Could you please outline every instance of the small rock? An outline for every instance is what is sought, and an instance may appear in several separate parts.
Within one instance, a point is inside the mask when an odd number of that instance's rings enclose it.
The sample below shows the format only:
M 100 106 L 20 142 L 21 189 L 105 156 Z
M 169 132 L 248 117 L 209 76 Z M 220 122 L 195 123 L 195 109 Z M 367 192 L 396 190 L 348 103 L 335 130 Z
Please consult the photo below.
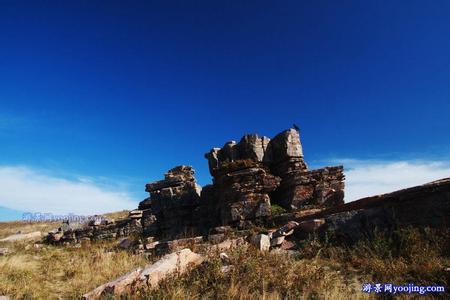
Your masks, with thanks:
M 284 240 L 281 245 L 280 248 L 284 250 L 288 250 L 295 249 L 296 245 L 292 242 L 290 241 Z
M 0 256 L 3 256 L 8 254 L 12 252 L 7 248 L 0 248 Z
M 214 234 L 223 234 L 231 231 L 232 230 L 230 226 L 218 226 L 220 227 L 216 227 L 211 230 L 211 233 Z
M 234 266 L 232 265 L 228 265 L 226 266 L 222 266 L 220 270 L 222 274 L 223 273 L 225 274 L 233 270 L 234 268 Z
M 118 247 L 122 249 L 129 249 L 133 247 L 137 244 L 136 241 L 129 238 L 124 238 L 119 242 Z
M 212 234 L 208 235 L 208 241 L 213 244 L 217 244 L 223 242 L 226 238 L 225 234 L 221 233 L 223 234 Z
M 216 245 L 212 245 L 209 249 L 211 251 L 222 251 L 229 250 L 229 249 L 244 245 L 246 244 L 246 241 L 242 238 L 238 238 L 236 239 L 226 240 Z
M 278 237 L 273 238 L 270 240 L 270 244 L 272 247 L 280 245 L 284 242 L 285 238 L 285 236 L 280 236 Z
M 325 224 L 325 220 L 323 219 L 312 219 L 314 220 L 309 220 L 301 222 L 297 228 L 304 232 L 311 233 L 315 231 Z
M 129 216 L 132 219 L 138 219 L 142 218 L 143 214 L 143 211 L 141 210 L 132 210 L 134 211 L 130 211 Z
M 149 243 L 145 245 L 145 249 L 149 250 L 154 249 L 155 249 L 155 247 L 161 242 L 157 241 L 156 241 Z
M 260 251 L 268 251 L 270 248 L 270 239 L 268 235 L 264 234 L 258 234 L 250 237 L 250 243 L 257 247 Z
M 219 254 L 220 259 L 221 259 L 224 264 L 230 264 L 230 259 L 228 255 L 225 253 L 223 252 Z
M 294 228 L 296 228 L 300 224 L 294 221 L 289 221 L 289 222 L 274 232 L 272 235 L 273 238 L 283 236 L 288 236 L 293 234 L 294 232 Z

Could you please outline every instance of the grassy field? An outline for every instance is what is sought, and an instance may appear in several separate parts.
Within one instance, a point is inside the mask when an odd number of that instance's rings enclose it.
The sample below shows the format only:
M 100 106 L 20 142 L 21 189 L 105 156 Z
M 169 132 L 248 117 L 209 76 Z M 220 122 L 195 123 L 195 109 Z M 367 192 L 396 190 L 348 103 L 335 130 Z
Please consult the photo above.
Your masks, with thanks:
M 129 298 L 168 299 L 296 299 L 300 298 L 313 299 L 364 299 L 369 297 L 360 292 L 362 282 L 388 282 L 402 284 L 412 282 L 418 284 L 438 284 L 448 286 L 449 272 L 444 269 L 450 266 L 449 259 L 450 231 L 406 229 L 401 231 L 388 234 L 377 233 L 369 240 L 362 241 L 352 246 L 341 245 L 319 240 L 313 237 L 299 245 L 301 250 L 290 254 L 273 252 L 261 253 L 246 245 L 228 252 L 233 266 L 226 274 L 221 271 L 223 265 L 217 255 L 211 256 L 207 263 L 179 278 L 174 277 L 164 281 L 156 291 L 141 291 Z M 150 262 L 143 256 L 123 251 L 117 251 L 114 246 L 118 241 L 106 241 L 64 247 L 44 245 L 36 246 L 31 242 L 0 244 L 11 249 L 12 253 L 5 256 L 0 256 L 0 295 L 9 295 L 15 298 L 57 299 L 78 298 L 84 293 L 139 266 L 144 266 Z M 14 223 L 0 223 L 0 238 L 19 231 L 26 232 L 51 229 L 57 224 L 45 223 Z

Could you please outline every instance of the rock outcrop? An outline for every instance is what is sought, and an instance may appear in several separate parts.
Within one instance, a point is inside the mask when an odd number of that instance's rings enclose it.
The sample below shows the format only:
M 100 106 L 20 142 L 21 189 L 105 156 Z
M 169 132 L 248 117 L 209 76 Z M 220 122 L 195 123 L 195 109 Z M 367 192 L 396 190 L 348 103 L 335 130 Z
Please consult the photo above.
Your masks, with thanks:
M 196 182 L 194 175 L 194 170 L 189 166 L 178 166 L 168 171 L 165 175 L 165 179 L 152 183 L 146 184 L 146 191 L 150 193 L 150 197 L 143 201 L 139 205 L 139 209 L 143 211 L 142 223 L 145 235 L 150 236 L 158 235 L 161 236 L 170 236 L 172 237 L 188 233 L 191 231 L 196 231 L 200 221 L 198 208 L 200 204 L 200 198 L 201 188 Z
M 284 176 L 279 188 L 273 196 L 278 202 L 282 206 L 288 209 L 295 210 L 309 205 L 325 207 L 330 207 L 339 205 L 344 203 L 344 175 L 342 166 L 328 167 L 310 171 L 300 171 L 290 172 Z
M 266 137 L 260 137 L 256 134 L 246 135 L 237 144 L 233 141 L 226 143 L 223 148 L 214 148 L 204 156 L 208 159 L 211 174 L 214 178 L 214 187 L 223 190 L 219 186 L 223 175 L 234 171 L 230 166 L 240 166 L 241 169 L 255 165 L 265 170 L 267 174 L 281 179 L 271 194 L 270 200 L 265 202 L 278 204 L 289 210 L 295 210 L 307 206 L 327 207 L 344 204 L 344 175 L 342 166 L 324 168 L 310 171 L 304 160 L 299 131 L 295 129 L 288 129 L 278 134 L 271 140 Z M 254 182 L 254 186 L 258 186 L 258 182 Z M 264 216 L 271 215 L 267 211 Z
M 263 221 L 272 215 L 272 204 L 277 204 L 290 211 L 308 208 L 323 208 L 336 206 L 343 203 L 344 191 L 344 178 L 342 166 L 324 168 L 316 170 L 309 170 L 304 160 L 299 131 L 295 129 L 288 129 L 275 136 L 273 139 L 255 134 L 244 135 L 239 142 L 229 141 L 221 148 L 214 148 L 206 154 L 210 172 L 213 177 L 213 183 L 202 188 L 196 183 L 193 167 L 181 165 L 169 170 L 161 180 L 147 184 L 145 189 L 151 195 L 139 204 L 138 210 L 131 211 L 128 218 L 111 222 L 96 221 L 78 229 L 66 228 L 50 233 L 48 240 L 52 242 L 69 242 L 84 239 L 97 239 L 135 235 L 145 237 L 152 237 L 160 241 L 205 235 L 210 233 L 210 229 L 226 225 L 241 229 L 246 228 L 258 219 Z M 211 239 L 220 240 L 223 236 L 211 234 Z
M 228 168 L 228 172 L 224 172 L 218 175 L 214 180 L 214 187 L 216 191 L 216 201 L 222 225 L 231 224 L 236 224 L 241 221 L 252 220 L 261 217 L 269 216 L 271 213 L 271 206 L 269 194 L 277 188 L 280 182 L 280 178 L 270 174 L 262 167 L 256 165 L 252 167 L 243 167 L 236 166 Z
M 450 178 L 448 178 L 426 184 L 385 194 L 365 198 L 342 205 L 336 207 L 332 207 L 304 217 L 297 218 L 297 221 L 302 222 L 310 221 L 316 219 L 323 219 L 321 229 L 337 237 L 352 241 L 358 240 L 362 237 L 370 236 L 374 229 L 381 230 L 390 230 L 400 227 L 408 226 L 421 227 L 448 228 L 450 223 Z
M 65 223 L 59 228 L 48 233 L 48 234 L 45 238 L 46 241 L 53 244 L 70 243 L 76 243 L 85 240 L 98 240 L 131 236 L 142 236 L 142 230 L 141 219 L 136 219 L 131 215 L 127 218 L 116 220 L 110 220 L 102 218 L 96 218 L 81 226 L 69 226 Z

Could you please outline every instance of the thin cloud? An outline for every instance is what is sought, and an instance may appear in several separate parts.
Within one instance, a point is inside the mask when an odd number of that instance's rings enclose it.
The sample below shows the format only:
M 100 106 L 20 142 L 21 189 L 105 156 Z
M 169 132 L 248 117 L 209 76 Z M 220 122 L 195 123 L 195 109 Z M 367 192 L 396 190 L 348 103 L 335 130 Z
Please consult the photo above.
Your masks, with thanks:
M 389 192 L 422 184 L 443 178 L 450 177 L 450 163 L 441 161 L 428 161 L 422 160 L 400 161 L 361 160 L 350 159 L 333 160 L 344 165 L 346 178 L 345 201 L 350 202 L 365 197 Z
M 44 171 L 27 167 L 7 166 L 0 166 L 0 205 L 8 208 L 26 212 L 36 212 L 60 214 L 67 214 L 71 213 L 83 215 L 88 215 L 135 208 L 138 204 L 132 198 L 128 192 L 123 190 L 118 190 L 116 186 L 97 183 L 92 178 L 72 179 L 61 178 L 57 176 L 51 175 Z

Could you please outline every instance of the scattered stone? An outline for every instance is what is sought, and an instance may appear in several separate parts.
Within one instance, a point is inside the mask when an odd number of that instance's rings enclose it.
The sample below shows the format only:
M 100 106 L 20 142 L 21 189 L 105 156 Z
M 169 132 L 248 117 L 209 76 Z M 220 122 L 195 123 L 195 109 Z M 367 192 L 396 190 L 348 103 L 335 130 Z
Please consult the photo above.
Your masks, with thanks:
M 125 238 L 121 240 L 118 245 L 119 248 L 124 249 L 126 250 L 131 249 L 137 246 L 138 242 L 136 240 L 129 238 Z
M 0 256 L 4 256 L 10 254 L 11 252 L 9 248 L 0 248 Z
M 225 234 L 212 234 L 208 235 L 208 241 L 213 244 L 217 244 L 224 241 L 226 238 Z
M 143 211 L 141 210 L 134 210 L 129 212 L 129 217 L 132 219 L 141 219 L 143 215 Z
M 301 222 L 298 226 L 297 229 L 307 233 L 311 233 L 318 230 L 321 226 L 325 224 L 325 219 L 312 219 L 314 220 L 309 220 Z
M 139 280 L 144 283 L 151 288 L 156 288 L 161 280 L 165 279 L 168 276 L 175 273 L 179 275 L 187 271 L 189 267 L 194 267 L 200 264 L 204 261 L 204 258 L 200 255 L 191 251 L 190 249 L 185 249 L 169 254 L 165 256 L 155 263 L 145 268 L 139 276 Z
M 202 236 L 197 237 L 180 239 L 163 242 L 158 243 L 155 247 L 156 253 L 160 255 L 169 253 L 175 250 L 179 250 L 185 248 L 193 248 L 194 245 L 198 245 L 202 243 L 204 240 Z
M 273 247 L 281 245 L 284 241 L 285 240 L 285 236 L 279 236 L 277 237 L 271 238 L 270 241 L 270 246 Z
M 138 268 L 112 281 L 102 285 L 90 292 L 83 295 L 83 299 L 88 300 L 98 299 L 110 295 L 117 297 L 126 292 L 130 292 L 134 289 L 144 286 L 151 288 L 156 288 L 161 281 L 170 275 L 175 274 L 179 275 L 184 273 L 191 267 L 197 266 L 203 262 L 204 258 L 200 255 L 188 249 L 184 249 L 165 256 L 155 263 L 144 268 L 145 269 Z
M 156 242 L 152 242 L 145 245 L 145 249 L 150 250 L 155 249 L 158 244 L 161 242 L 157 241 L 154 241 Z
M 232 230 L 231 226 L 217 226 L 219 227 L 215 227 L 211 229 L 211 234 L 223 234 L 231 232 Z
M 225 274 L 230 272 L 230 271 L 234 270 L 235 267 L 232 265 L 225 265 L 227 266 L 222 266 L 220 270 L 221 272 L 221 273 Z
M 293 242 L 286 240 L 284 240 L 281 245 L 280 248 L 284 250 L 291 250 L 296 248 L 295 242 L 294 244 Z
M 289 221 L 289 222 L 274 232 L 272 234 L 272 238 L 275 238 L 283 236 L 288 236 L 293 234 L 294 230 L 298 225 L 299 227 L 299 223 L 294 221 Z
M 216 245 L 214 245 L 209 248 L 211 252 L 212 251 L 216 251 L 220 252 L 224 251 L 244 245 L 247 243 L 244 238 L 241 237 L 241 238 L 226 240 L 223 242 Z
M 257 234 L 250 237 L 250 243 L 255 246 L 255 247 L 261 251 L 268 251 L 270 248 L 271 243 L 270 240 L 269 236 L 264 234 Z
M 88 293 L 83 295 L 83 299 L 87 300 L 91 300 L 98 299 L 103 295 L 111 294 L 117 296 L 119 296 L 124 293 L 127 289 L 131 288 L 133 284 L 137 281 L 142 271 L 141 267 L 134 270 L 122 276 L 115 280 L 102 285 L 98 287 L 92 291 Z
M 37 231 L 36 232 L 26 233 L 20 233 L 9 236 L 6 238 L 0 239 L 0 242 L 14 242 L 21 241 L 36 240 L 40 239 L 42 235 L 41 232 Z
M 226 264 L 230 264 L 230 262 L 231 262 L 229 257 L 225 252 L 221 252 L 219 255 L 220 259 L 221 259 L 222 263 Z

